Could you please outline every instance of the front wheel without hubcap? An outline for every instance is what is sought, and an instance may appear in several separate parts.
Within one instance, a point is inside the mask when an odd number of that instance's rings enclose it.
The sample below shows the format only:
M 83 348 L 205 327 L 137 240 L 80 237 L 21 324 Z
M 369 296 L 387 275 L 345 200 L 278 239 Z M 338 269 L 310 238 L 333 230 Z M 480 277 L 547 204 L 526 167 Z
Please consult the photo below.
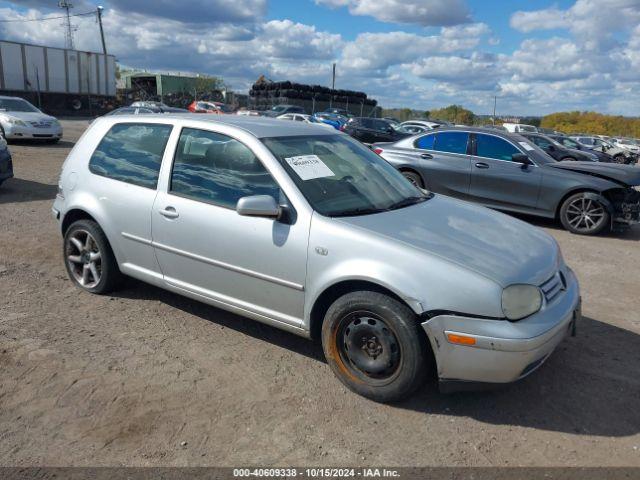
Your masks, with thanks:
M 610 218 L 610 214 L 604 205 L 604 198 L 601 202 L 600 196 L 596 194 L 579 193 L 568 198 L 561 207 L 560 218 L 563 225 L 566 229 L 573 233 L 585 235 L 594 235 L 599 233 L 609 224 Z
M 362 291 L 350 293 L 336 300 L 327 312 L 322 329 L 322 342 L 326 358 L 333 371 L 343 384 L 355 392 L 376 401 L 387 402 L 401 399 L 419 387 L 424 380 L 431 363 L 425 335 L 421 330 L 414 313 L 404 304 L 386 295 L 375 292 Z

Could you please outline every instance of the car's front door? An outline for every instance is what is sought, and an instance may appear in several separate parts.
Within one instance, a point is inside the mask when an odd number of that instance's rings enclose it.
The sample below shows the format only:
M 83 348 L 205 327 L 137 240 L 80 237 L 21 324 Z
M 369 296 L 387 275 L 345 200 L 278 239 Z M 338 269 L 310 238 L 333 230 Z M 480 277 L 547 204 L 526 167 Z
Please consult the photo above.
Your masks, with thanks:
M 153 241 L 157 257 L 166 283 L 175 288 L 194 293 L 227 306 L 294 326 L 300 326 L 303 316 L 308 236 L 310 219 L 293 213 L 282 219 L 241 216 L 235 211 L 239 198 L 254 195 L 271 195 L 283 205 L 288 202 L 278 185 L 253 152 L 244 144 L 226 135 L 198 129 L 184 128 L 180 134 L 172 167 L 165 184 L 160 190 L 152 212 Z
M 542 179 L 542 174 L 540 168 L 534 165 L 525 166 L 512 160 L 512 155 L 524 153 L 512 143 L 498 136 L 478 133 L 474 134 L 473 145 L 472 169 L 470 195 L 472 199 L 492 207 L 529 210 L 536 208 Z
M 464 199 L 468 198 L 471 176 L 471 159 L 469 155 L 469 133 L 460 131 L 444 131 L 428 134 L 418 138 L 414 144 L 415 150 L 413 151 L 414 163 L 419 169 L 425 182 L 425 186 L 432 191 L 455 197 Z

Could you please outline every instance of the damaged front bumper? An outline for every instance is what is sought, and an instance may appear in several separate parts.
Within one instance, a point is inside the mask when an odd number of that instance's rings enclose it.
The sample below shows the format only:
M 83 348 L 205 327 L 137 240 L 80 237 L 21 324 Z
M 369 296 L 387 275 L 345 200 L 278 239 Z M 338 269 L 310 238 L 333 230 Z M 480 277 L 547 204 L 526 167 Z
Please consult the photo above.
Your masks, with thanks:
M 614 199 L 613 204 L 614 211 L 612 217 L 612 221 L 617 224 L 632 225 L 640 223 L 640 186 L 626 190 Z

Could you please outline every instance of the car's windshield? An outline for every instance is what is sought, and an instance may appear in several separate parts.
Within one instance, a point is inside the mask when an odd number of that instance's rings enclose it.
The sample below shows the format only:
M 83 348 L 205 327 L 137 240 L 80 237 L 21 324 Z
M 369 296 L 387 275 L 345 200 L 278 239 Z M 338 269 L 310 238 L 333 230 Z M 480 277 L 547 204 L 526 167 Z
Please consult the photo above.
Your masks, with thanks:
M 430 197 L 411 184 L 399 172 L 383 159 L 358 142 L 344 135 L 316 135 L 267 138 L 262 140 L 287 171 L 302 193 L 316 211 L 325 216 L 351 216 L 375 213 L 403 207 L 426 200 Z
M 20 99 L 0 99 L 0 111 L 15 112 L 39 112 L 39 110 L 28 102 L 24 100 Z
M 274 112 L 277 112 L 286 110 L 287 107 L 283 106 L 275 106 L 270 109 Z
M 560 143 L 565 146 L 571 148 L 579 149 L 580 148 L 580 144 L 579 144 L 573 140 L 567 137 L 562 137 L 558 136 L 560 137 L 552 137 L 552 138 Z
M 415 133 L 411 131 L 404 126 L 400 124 L 396 124 L 389 122 L 390 125 L 396 132 L 404 134 L 410 134 Z

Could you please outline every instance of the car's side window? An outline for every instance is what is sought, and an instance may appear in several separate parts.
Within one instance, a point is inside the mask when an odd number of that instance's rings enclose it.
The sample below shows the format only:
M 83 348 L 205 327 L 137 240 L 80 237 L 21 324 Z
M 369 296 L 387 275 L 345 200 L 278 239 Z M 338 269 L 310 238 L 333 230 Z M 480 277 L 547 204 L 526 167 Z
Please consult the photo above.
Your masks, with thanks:
M 433 150 L 450 153 L 465 154 L 467 151 L 467 146 L 469 137 L 469 133 L 465 132 L 458 132 L 455 131 L 451 132 L 439 132 Z
M 512 161 L 512 154 L 521 153 L 515 146 L 503 139 L 495 136 L 490 135 L 476 134 L 476 155 L 482 157 L 500 160 Z
M 252 151 L 242 143 L 230 137 L 217 133 L 198 129 L 184 128 L 181 133 L 176 152 L 171 177 L 170 192 L 193 199 L 235 209 L 239 198 L 254 195 L 270 195 L 278 201 L 280 197 L 280 190 L 278 185 Z
M 415 148 L 427 150 L 433 150 L 436 138 L 436 134 L 431 134 L 420 137 L 416 140 L 414 144 Z
M 545 149 L 550 147 L 551 143 L 541 137 L 531 137 L 531 140 L 537 145 L 541 148 Z
M 104 137 L 94 152 L 89 162 L 89 168 L 92 173 L 124 182 L 152 189 L 156 188 L 163 155 L 172 127 L 168 125 L 133 123 L 115 124 Z

